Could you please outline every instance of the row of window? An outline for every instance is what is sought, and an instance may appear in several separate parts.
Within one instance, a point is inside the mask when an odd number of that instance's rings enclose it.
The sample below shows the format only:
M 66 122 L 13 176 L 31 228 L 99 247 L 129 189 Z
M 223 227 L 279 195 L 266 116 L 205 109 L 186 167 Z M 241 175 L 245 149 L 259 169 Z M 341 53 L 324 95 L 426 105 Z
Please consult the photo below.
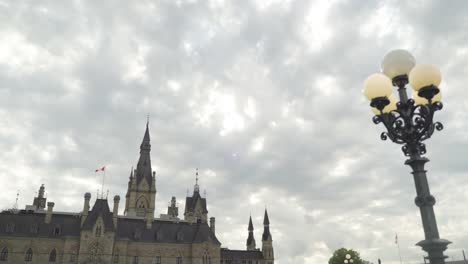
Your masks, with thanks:
M 8 233 L 12 233 L 16 231 L 16 227 L 15 223 L 8 223 L 5 227 L 5 232 Z M 30 227 L 29 231 L 31 232 L 29 233 L 37 234 L 39 230 L 39 226 L 37 223 L 33 223 Z M 60 235 L 61 233 L 61 227 L 58 225 L 56 225 L 52 231 L 52 234 L 55 235 Z
M 161 256 L 156 256 L 154 259 L 153 263 L 156 264 L 161 264 Z M 132 264 L 138 264 L 139 262 L 139 256 L 134 256 L 132 259 Z M 179 256 L 177 257 L 176 258 L 176 264 L 183 264 L 182 259 L 183 258 Z M 114 258 L 114 263 L 119 263 L 119 255 L 115 255 Z
M 8 248 L 4 247 L 0 253 L 0 261 L 8 261 L 9 253 Z M 33 259 L 33 252 L 31 248 L 30 248 L 26 250 L 24 257 L 24 261 L 27 262 L 31 262 Z M 50 253 L 49 254 L 49 262 L 55 262 L 57 257 L 57 253 L 56 249 L 52 249 Z
M 254 260 L 242 260 L 241 264 L 259 264 L 259 261 L 258 260 L 252 261 Z M 237 263 L 239 262 L 235 262 L 231 259 L 227 259 L 225 260 L 221 260 L 221 264 L 230 264 Z
M 0 261 L 8 261 L 9 253 L 8 248 L 4 247 L 0 253 Z M 30 248 L 26 250 L 24 257 L 24 261 L 27 262 L 31 262 L 33 259 L 33 250 Z M 56 262 L 57 256 L 57 251 L 54 247 L 49 254 L 49 262 Z M 203 264 L 211 264 L 211 257 L 207 256 L 203 256 Z M 183 264 L 183 260 L 181 256 L 177 256 L 175 260 L 176 260 L 175 264 Z M 132 264 L 138 264 L 139 262 L 139 256 L 134 256 L 132 259 Z M 156 264 L 161 264 L 161 256 L 156 256 L 153 263 Z M 114 263 L 119 263 L 119 254 L 115 254 L 113 260 Z M 74 262 L 76 257 L 73 253 L 70 258 L 70 262 Z

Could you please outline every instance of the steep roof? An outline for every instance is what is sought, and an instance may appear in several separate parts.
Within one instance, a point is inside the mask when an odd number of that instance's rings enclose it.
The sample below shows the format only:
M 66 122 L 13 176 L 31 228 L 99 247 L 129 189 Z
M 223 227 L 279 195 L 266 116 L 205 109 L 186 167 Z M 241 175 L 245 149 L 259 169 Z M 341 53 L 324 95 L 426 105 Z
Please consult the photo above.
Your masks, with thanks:
M 186 197 L 185 209 L 185 213 L 189 212 L 193 212 L 195 209 L 197 202 L 200 200 L 203 212 L 204 213 L 208 213 L 207 207 L 206 204 L 206 198 L 202 198 L 199 193 L 200 192 L 195 191 L 192 197 Z
M 221 259 L 228 260 L 239 261 L 245 259 L 263 260 L 264 259 L 263 254 L 260 250 L 253 250 L 249 251 L 245 250 L 232 250 L 224 248 L 222 248 L 221 251 Z
M 80 236 L 80 216 L 77 214 L 73 214 L 57 213 L 53 215 L 49 224 L 45 223 L 45 213 L 43 212 L 38 213 L 33 211 L 22 210 L 15 213 L 7 211 L 0 212 L 0 235 L 9 235 L 29 237 L 56 237 L 58 238 L 64 236 Z M 14 232 L 7 232 L 6 226 L 13 223 L 14 225 Z M 60 231 L 56 233 L 56 228 Z
M 122 218 L 118 218 L 118 227 L 116 235 L 116 239 L 125 239 L 137 241 L 150 242 L 173 243 L 194 243 L 211 242 L 215 244 L 222 245 L 206 223 L 201 223 L 193 224 L 185 222 L 177 222 L 154 220 L 151 229 L 146 229 L 146 223 L 140 219 Z
M 140 218 L 129 218 L 119 217 L 115 236 L 116 240 L 124 240 L 148 242 L 163 243 L 196 243 L 209 242 L 218 245 L 222 245 L 206 223 L 193 223 L 154 220 L 151 229 L 146 229 L 146 223 L 144 219 Z M 16 213 L 5 211 L 0 213 L 0 236 L 46 237 L 52 237 L 72 236 L 79 237 L 81 229 L 81 221 L 80 214 L 54 213 L 49 224 L 44 223 L 46 213 L 40 213 L 22 210 Z M 112 213 L 108 212 L 107 200 L 101 200 L 95 204 L 84 224 L 83 228 L 91 228 L 99 215 L 98 210 L 102 210 L 103 219 L 106 226 L 105 228 L 106 232 L 112 223 Z M 7 232 L 7 225 L 13 223 L 15 226 L 13 232 Z M 60 227 L 60 233 L 55 235 L 54 231 L 55 227 Z M 37 227 L 37 232 L 31 232 L 35 224 Z M 103 216 L 106 215 L 111 217 Z
M 91 211 L 89 212 L 87 217 L 83 225 L 83 229 L 92 229 L 97 220 L 99 216 L 101 216 L 103 220 L 105 229 L 107 231 L 114 230 L 113 217 L 113 213 L 111 213 L 108 204 L 107 199 L 96 199 L 96 201 Z

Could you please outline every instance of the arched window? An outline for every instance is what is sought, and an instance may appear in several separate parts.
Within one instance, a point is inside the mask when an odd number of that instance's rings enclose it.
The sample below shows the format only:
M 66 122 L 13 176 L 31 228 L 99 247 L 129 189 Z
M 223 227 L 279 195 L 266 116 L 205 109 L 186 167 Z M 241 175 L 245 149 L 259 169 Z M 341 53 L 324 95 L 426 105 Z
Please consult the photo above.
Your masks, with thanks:
M 55 262 L 56 260 L 57 253 L 55 248 L 50 252 L 49 257 L 49 262 Z
M 25 261 L 27 262 L 31 262 L 33 257 L 33 252 L 31 248 L 30 248 L 26 251 L 25 256 Z
M 161 256 L 155 256 L 154 264 L 161 264 Z
M 76 254 L 75 253 L 71 253 L 70 256 L 70 262 L 74 263 L 76 260 Z
M 134 256 L 133 259 L 133 260 L 132 264 L 138 264 L 138 256 Z
M 114 255 L 113 259 L 113 263 L 116 264 L 120 263 L 119 262 L 119 254 L 117 251 Z
M 0 254 L 0 261 L 7 261 L 8 259 L 8 250 L 5 246 L 5 248 L 3 248 Z
M 99 224 L 96 228 L 95 235 L 96 237 L 100 237 L 101 235 L 101 227 Z
M 182 264 L 182 258 L 183 257 L 180 256 L 176 257 L 176 264 Z

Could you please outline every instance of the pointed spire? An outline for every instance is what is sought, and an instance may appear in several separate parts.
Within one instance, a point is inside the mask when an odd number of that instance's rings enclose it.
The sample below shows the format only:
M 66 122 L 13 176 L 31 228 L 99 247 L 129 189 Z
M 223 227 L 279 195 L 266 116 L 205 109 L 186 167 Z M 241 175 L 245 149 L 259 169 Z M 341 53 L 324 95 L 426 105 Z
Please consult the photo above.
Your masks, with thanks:
M 264 222 L 263 221 L 264 226 L 264 230 L 262 236 L 262 241 L 271 241 L 272 239 L 270 231 L 269 224 L 270 224 L 268 215 L 267 210 L 268 209 L 265 209 Z
M 131 172 L 129 177 L 131 181 L 133 178 L 133 172 L 134 170 L 132 165 L 131 170 Z
M 199 192 L 198 177 L 199 173 L 198 172 L 198 168 L 196 168 L 196 182 L 194 186 L 194 193 L 197 192 L 197 193 Z
M 270 224 L 268 215 L 267 210 L 268 209 L 265 209 L 264 220 L 263 224 L 265 225 L 269 225 Z
M 151 186 L 152 182 L 152 172 L 150 156 L 151 146 L 150 142 L 149 127 L 149 121 L 147 120 L 145 133 L 140 148 L 140 156 L 138 162 L 137 167 L 134 173 L 138 184 L 139 184 L 142 179 L 146 179 L 148 184 Z
M 145 145 L 151 145 L 148 143 L 150 143 L 149 126 L 149 120 L 147 120 L 145 133 L 144 136 L 141 146 L 141 148 L 146 147 L 148 147 Z
M 254 230 L 252 222 L 252 219 L 250 215 L 249 219 L 249 223 L 248 230 L 249 231 L 247 240 L 246 242 L 247 250 L 256 250 L 256 245 L 254 235 Z

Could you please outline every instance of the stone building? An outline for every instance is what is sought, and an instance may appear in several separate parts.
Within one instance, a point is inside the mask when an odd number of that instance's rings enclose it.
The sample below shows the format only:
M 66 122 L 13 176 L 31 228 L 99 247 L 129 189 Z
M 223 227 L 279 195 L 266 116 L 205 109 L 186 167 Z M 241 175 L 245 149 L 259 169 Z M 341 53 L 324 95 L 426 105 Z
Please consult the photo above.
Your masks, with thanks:
M 59 212 L 54 211 L 54 202 L 46 202 L 44 184 L 40 188 L 32 204 L 27 206 L 24 210 L 13 209 L 0 212 L 0 263 L 122 263 L 137 264 L 141 263 L 156 264 L 210 264 L 214 263 L 233 264 L 274 264 L 272 239 L 270 232 L 268 215 L 265 210 L 264 229 L 262 240 L 262 249 L 256 248 L 253 236 L 253 226 L 250 218 L 247 250 L 232 250 L 221 247 L 221 242 L 216 238 L 214 217 L 208 218 L 207 200 L 201 196 L 198 181 L 198 170 L 196 183 L 192 194 L 186 198 L 184 219 L 179 219 L 176 198 L 172 198 L 166 214 L 162 214 L 158 219 L 154 217 L 156 201 L 156 175 L 151 166 L 150 152 L 151 148 L 148 124 L 140 148 L 140 155 L 136 168 L 131 170 L 128 185 L 123 216 L 118 213 L 120 196 L 113 197 L 113 206 L 111 211 L 107 198 L 97 197 L 91 209 L 91 193 L 84 194 L 83 208 L 79 213 Z

